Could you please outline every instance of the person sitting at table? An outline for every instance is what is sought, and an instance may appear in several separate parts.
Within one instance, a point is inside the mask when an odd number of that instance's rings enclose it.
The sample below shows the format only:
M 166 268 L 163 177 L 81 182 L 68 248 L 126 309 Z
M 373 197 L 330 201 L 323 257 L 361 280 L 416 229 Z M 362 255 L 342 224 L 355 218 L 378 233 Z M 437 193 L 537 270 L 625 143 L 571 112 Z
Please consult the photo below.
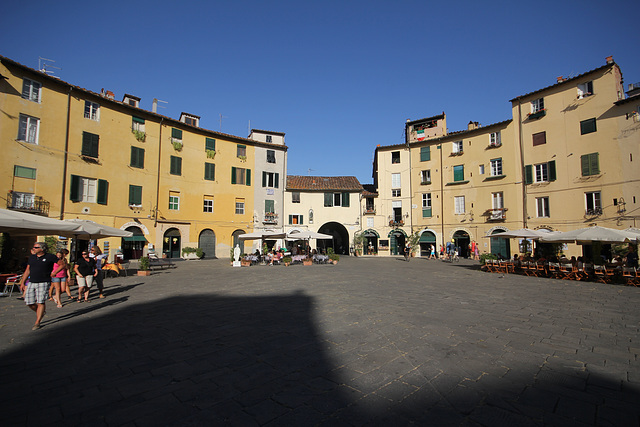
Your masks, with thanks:
M 513 261 L 512 261 L 515 267 L 519 268 L 521 265 L 521 260 L 518 254 L 514 254 L 513 259 Z
M 638 255 L 636 251 L 635 246 L 630 244 L 629 246 L 629 250 L 625 258 L 627 268 L 628 267 L 638 268 Z

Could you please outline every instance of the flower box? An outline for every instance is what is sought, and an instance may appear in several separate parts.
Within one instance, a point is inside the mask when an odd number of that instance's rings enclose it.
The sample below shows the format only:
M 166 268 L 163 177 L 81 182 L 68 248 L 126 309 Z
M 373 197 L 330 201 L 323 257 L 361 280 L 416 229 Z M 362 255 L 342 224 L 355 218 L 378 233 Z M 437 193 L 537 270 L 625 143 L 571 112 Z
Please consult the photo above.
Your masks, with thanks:
M 528 119 L 531 120 L 535 120 L 540 118 L 546 115 L 546 109 L 544 109 L 537 111 L 538 112 L 528 114 Z

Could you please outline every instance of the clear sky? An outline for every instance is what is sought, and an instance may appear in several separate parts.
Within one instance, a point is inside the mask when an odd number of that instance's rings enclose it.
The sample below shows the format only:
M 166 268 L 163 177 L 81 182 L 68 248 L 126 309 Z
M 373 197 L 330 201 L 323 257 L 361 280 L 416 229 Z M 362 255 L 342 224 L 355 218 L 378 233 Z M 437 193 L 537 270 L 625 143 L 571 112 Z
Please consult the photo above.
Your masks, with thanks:
M 546 1 L 395 1 L 357 0 L 295 1 L 261 0 L 199 1 L 39 1 L 5 3 L 0 14 L 0 54 L 37 69 L 39 56 L 55 60 L 55 75 L 70 83 L 98 92 L 103 88 L 113 91 L 119 101 L 125 92 L 142 98 L 141 107 L 151 111 L 153 97 L 169 102 L 157 112 L 178 119 L 182 111 L 201 116 L 201 127 L 247 138 L 249 128 L 284 132 L 289 151 L 288 174 L 354 175 L 363 183 L 371 183 L 373 153 L 377 144 L 386 145 L 403 143 L 404 122 L 446 112 L 449 131 L 464 130 L 470 120 L 486 125 L 511 118 L 509 99 L 555 83 L 557 76 L 575 76 L 605 64 L 605 57 L 612 55 L 622 69 L 626 84 L 640 81 L 640 40 L 636 18 L 640 15 L 640 1 Z

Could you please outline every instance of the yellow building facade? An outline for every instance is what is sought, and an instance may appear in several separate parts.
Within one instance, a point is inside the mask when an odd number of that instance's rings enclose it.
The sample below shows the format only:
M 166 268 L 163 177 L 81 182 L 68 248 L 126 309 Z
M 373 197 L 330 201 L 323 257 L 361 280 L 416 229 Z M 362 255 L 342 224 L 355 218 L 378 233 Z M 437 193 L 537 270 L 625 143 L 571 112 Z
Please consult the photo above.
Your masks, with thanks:
M 177 120 L 139 108 L 139 98 L 126 94 L 122 101 L 116 101 L 111 91 L 96 93 L 74 86 L 0 56 L 0 108 L 4 113 L 0 118 L 1 137 L 5 155 L 0 170 L 0 182 L 7 195 L 7 207 L 63 219 L 80 218 L 134 232 L 133 238 L 110 238 L 101 240 L 99 245 L 108 248 L 111 258 L 120 250 L 126 258 L 138 258 L 150 250 L 172 257 L 179 257 L 183 247 L 202 247 L 206 257 L 227 257 L 239 234 L 252 231 L 254 224 L 254 184 L 261 171 L 255 171 L 255 150 L 257 146 L 286 153 L 287 146 L 265 143 L 199 128 L 199 117 L 185 113 Z

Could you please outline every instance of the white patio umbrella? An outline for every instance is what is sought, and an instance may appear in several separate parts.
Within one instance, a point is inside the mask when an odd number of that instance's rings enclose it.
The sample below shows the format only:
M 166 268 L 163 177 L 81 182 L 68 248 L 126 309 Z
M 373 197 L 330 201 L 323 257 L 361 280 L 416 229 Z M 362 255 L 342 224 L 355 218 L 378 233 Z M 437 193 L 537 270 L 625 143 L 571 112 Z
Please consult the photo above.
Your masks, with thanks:
M 0 232 L 6 232 L 18 235 L 60 235 L 69 237 L 73 236 L 73 230 L 77 229 L 77 224 L 72 224 L 68 222 L 42 216 L 15 211 L 4 209 L 0 209 Z
M 64 221 L 75 225 L 76 228 L 72 231 L 73 237 L 84 240 L 88 240 L 107 237 L 132 237 L 134 233 L 117 228 L 108 226 L 94 222 L 94 221 L 78 219 L 69 219 Z
M 287 235 L 287 240 L 299 240 L 320 239 L 333 239 L 333 236 L 331 235 L 320 233 L 306 230 L 304 231 L 290 231 Z
M 632 241 L 638 239 L 638 234 L 627 230 L 620 230 L 597 226 L 593 226 L 565 232 L 551 233 L 539 238 L 539 241 L 544 242 L 564 243 L 573 242 L 590 242 L 613 243 L 622 243 Z
M 253 240 L 280 239 L 286 237 L 286 233 L 273 230 L 263 230 L 259 231 L 256 231 L 239 235 L 238 238 L 241 240 Z
M 493 235 L 483 236 L 489 238 L 493 237 L 510 238 L 521 238 L 535 240 L 543 236 L 548 236 L 550 232 L 546 232 L 525 228 L 521 229 L 492 234 Z

